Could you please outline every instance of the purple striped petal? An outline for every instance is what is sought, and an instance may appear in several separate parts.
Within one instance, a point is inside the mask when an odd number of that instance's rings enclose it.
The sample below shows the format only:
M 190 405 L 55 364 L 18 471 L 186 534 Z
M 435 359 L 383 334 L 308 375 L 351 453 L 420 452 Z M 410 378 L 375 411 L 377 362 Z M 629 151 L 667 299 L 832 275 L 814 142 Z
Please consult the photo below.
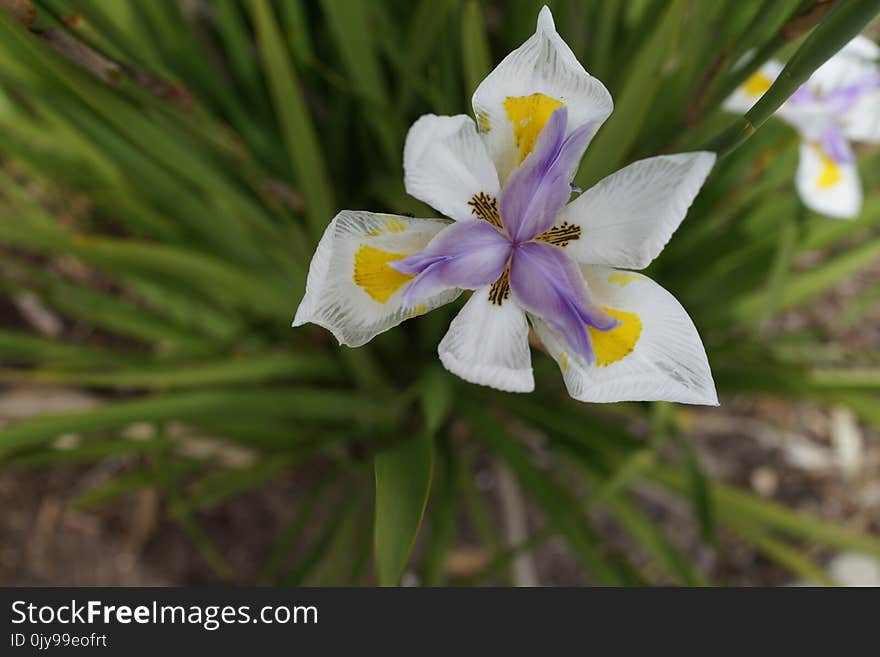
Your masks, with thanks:
M 570 183 L 592 133 L 591 124 L 586 124 L 577 128 L 566 139 L 567 109 L 563 107 L 552 113 L 538 137 L 533 150 L 507 180 L 500 194 L 499 207 L 503 224 L 514 243 L 526 242 L 552 227 L 558 213 L 570 198 L 571 192 Z
M 609 330 L 618 325 L 617 320 L 592 302 L 583 277 L 576 263 L 559 247 L 543 242 L 531 242 L 515 246 L 510 271 L 510 284 L 516 303 L 529 312 L 541 318 L 564 338 L 570 348 L 588 363 L 593 363 L 593 352 L 586 326 L 591 326 L 600 330 Z
M 423 250 L 404 259 L 389 263 L 390 267 L 402 273 L 416 275 L 404 292 L 403 302 L 406 307 L 411 307 L 441 291 L 453 288 L 476 289 L 495 282 L 502 274 L 509 258 L 511 245 L 504 235 L 489 223 L 481 220 L 460 221 L 450 225 L 435 236 Z
M 848 141 L 840 129 L 836 124 L 831 124 L 825 130 L 820 138 L 820 143 L 823 150 L 831 159 L 838 163 L 843 164 L 855 162 L 855 158 L 850 145 Z
M 880 88 L 880 71 L 873 69 L 860 79 L 853 83 L 830 92 L 821 100 L 830 113 L 836 116 L 843 114 L 851 109 L 866 95 Z

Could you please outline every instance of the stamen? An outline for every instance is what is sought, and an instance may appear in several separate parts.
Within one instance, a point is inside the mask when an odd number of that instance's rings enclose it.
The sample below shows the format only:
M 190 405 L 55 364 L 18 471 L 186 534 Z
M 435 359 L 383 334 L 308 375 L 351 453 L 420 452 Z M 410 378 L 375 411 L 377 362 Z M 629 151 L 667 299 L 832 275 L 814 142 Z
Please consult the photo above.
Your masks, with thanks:
M 467 204 L 472 207 L 473 212 L 478 218 L 486 221 L 500 229 L 503 228 L 498 209 L 498 203 L 496 198 L 481 191 L 471 199 Z
M 582 232 L 581 227 L 565 222 L 559 226 L 556 226 L 544 232 L 535 239 L 544 241 L 557 246 L 564 247 L 571 242 L 579 239 Z
M 502 274 L 496 282 L 491 286 L 489 294 L 489 300 L 492 304 L 500 306 L 505 299 L 509 298 L 510 292 L 510 285 L 509 280 L 510 270 L 509 266 L 504 269 Z

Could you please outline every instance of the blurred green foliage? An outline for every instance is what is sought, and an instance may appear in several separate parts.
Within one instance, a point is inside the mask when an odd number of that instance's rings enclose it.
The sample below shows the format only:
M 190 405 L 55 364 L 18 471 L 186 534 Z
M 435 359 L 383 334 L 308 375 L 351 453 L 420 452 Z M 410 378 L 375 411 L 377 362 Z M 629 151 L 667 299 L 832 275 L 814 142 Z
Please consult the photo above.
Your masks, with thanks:
M 493 559 L 466 583 L 508 582 L 513 556 L 558 535 L 592 581 L 605 585 L 708 582 L 639 503 L 638 488 L 655 486 L 688 501 L 707 546 L 721 529 L 731 531 L 796 574 L 826 583 L 828 577 L 810 555 L 818 545 L 880 554 L 880 539 L 806 516 L 705 477 L 682 434 L 690 411 L 664 404 L 581 405 L 569 399 L 551 359 L 535 354 L 537 392 L 524 398 L 469 385 L 438 369 L 435 350 L 456 306 L 413 320 L 358 350 L 341 348 L 319 327 L 289 328 L 316 240 L 336 211 L 345 208 L 434 215 L 403 192 L 400 150 L 409 125 L 422 113 L 466 113 L 474 87 L 493 64 L 531 35 L 541 2 L 456 0 L 189 0 L 173 1 L 3 0 L 19 20 L 0 10 L 0 294 L 10 298 L 27 291 L 65 320 L 63 339 L 41 337 L 22 326 L 0 329 L 0 381 L 88 387 L 106 393 L 106 403 L 93 410 L 30 418 L 0 430 L 0 466 L 8 468 L 134 456 L 140 467 L 80 497 L 81 505 L 99 505 L 149 485 L 164 492 L 168 513 L 194 541 L 221 579 L 236 580 L 230 565 L 198 523 L 198 512 L 292 470 L 301 474 L 304 488 L 263 567 L 261 583 L 396 583 L 419 533 L 412 569 L 426 584 L 449 584 L 444 564 L 461 523 L 468 522 Z M 798 140 L 787 128 L 771 120 L 719 163 L 672 242 L 649 272 L 683 302 L 703 336 L 722 400 L 766 396 L 848 405 L 867 423 L 880 428 L 878 355 L 828 349 L 822 330 L 781 332 L 767 322 L 780 312 L 814 303 L 828 289 L 880 257 L 880 151 L 859 153 L 867 200 L 858 221 L 832 221 L 804 211 L 793 192 Z M 616 109 L 588 153 L 577 180 L 583 187 L 640 156 L 696 148 L 735 123 L 718 104 L 765 56 L 789 57 L 830 4 L 812 0 L 550 0 L 559 30 L 589 71 L 606 82 Z M 474 467 L 488 459 L 505 463 L 546 523 L 521 546 L 505 546 L 487 496 L 473 485 Z M 860 23 L 831 24 L 801 51 L 811 68 L 834 40 L 844 41 L 880 8 L 875 0 L 840 0 L 836 11 L 858 14 Z M 253 457 L 236 465 L 190 455 L 180 446 L 205 435 L 245 447 Z M 596 517 L 607 518 L 646 558 L 637 561 L 613 548 Z M 153 427 L 146 440 L 127 437 L 130 425 L 147 422 Z M 826 255 L 807 270 L 793 264 L 807 251 Z M 61 451 L 53 439 L 74 432 L 81 440 Z M 733 66 L 749 50 L 760 54 L 741 70 Z M 855 324 L 868 306 L 847 310 L 845 321 Z M 541 460 L 525 436 L 542 436 Z

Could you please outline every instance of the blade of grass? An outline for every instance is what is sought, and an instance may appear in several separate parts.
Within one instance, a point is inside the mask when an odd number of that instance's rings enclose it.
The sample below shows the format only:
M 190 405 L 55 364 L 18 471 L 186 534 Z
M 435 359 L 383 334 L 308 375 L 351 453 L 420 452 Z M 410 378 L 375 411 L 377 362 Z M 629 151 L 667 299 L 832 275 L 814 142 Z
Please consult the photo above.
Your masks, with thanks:
M 376 20 L 374 15 L 385 11 L 383 4 L 359 0 L 349 0 L 344 3 L 332 0 L 322 0 L 322 7 L 331 33 L 348 74 L 351 85 L 364 106 L 366 117 L 381 147 L 387 166 L 393 169 L 400 167 L 401 141 L 393 118 L 398 110 L 391 104 L 373 36 L 376 31 Z
M 615 100 L 615 110 L 597 135 L 586 154 L 576 179 L 577 185 L 586 190 L 625 160 L 638 135 L 652 104 L 652 100 L 659 90 L 663 77 L 663 68 L 675 47 L 688 3 L 684 0 L 673 0 L 665 10 L 661 21 L 627 69 L 623 85 Z
M 735 149 L 752 135 L 810 76 L 820 66 L 863 30 L 868 23 L 880 13 L 880 0 L 849 0 L 836 3 L 828 14 L 806 39 L 787 63 L 771 87 L 746 114 L 725 131 L 706 144 L 704 149 L 714 151 L 721 158 Z
M 15 370 L 0 368 L 0 381 L 22 381 L 60 385 L 74 385 L 107 388 L 142 388 L 162 390 L 243 384 L 297 378 L 316 380 L 338 378 L 338 371 L 333 359 L 323 354 L 280 354 L 271 354 L 247 356 L 213 362 L 195 362 L 145 368 L 130 368 L 107 372 L 78 370 L 73 371 L 42 369 Z
M 575 555 L 591 575 L 603 585 L 623 585 L 629 581 L 628 575 L 621 570 L 620 566 L 601 554 L 600 542 L 586 516 L 580 509 L 580 504 L 564 489 L 535 467 L 523 449 L 482 409 L 469 410 L 468 415 L 476 430 L 476 434 L 507 462 L 523 487 L 547 515 L 550 521 L 566 539 Z
M 875 238 L 840 254 L 820 265 L 808 271 L 798 273 L 781 292 L 777 308 L 782 311 L 804 303 L 825 291 L 844 278 L 862 269 L 880 257 L 880 238 Z M 759 289 L 739 299 L 733 304 L 732 312 L 735 317 L 743 321 L 753 321 L 767 306 L 767 290 Z
M 349 421 L 370 410 L 371 405 L 366 399 L 356 398 L 347 393 L 305 389 L 279 389 L 255 390 L 230 390 L 171 393 L 138 399 L 114 402 L 89 411 L 41 415 L 0 429 L 0 455 L 26 447 L 38 445 L 65 433 L 89 432 L 115 428 L 138 422 L 152 422 L 178 420 L 216 419 L 222 417 L 242 418 L 246 415 L 256 418 L 283 417 L 305 420 Z
M 466 96 L 472 94 L 491 70 L 491 59 L 480 5 L 477 0 L 466 0 L 462 8 L 461 29 L 462 50 L 464 70 L 465 92 Z
M 321 235 L 334 214 L 334 203 L 332 190 L 317 135 L 297 78 L 284 43 L 270 3 L 266 0 L 250 0 L 251 16 L 255 26 L 258 46 L 268 80 L 277 118 L 281 127 L 283 139 L 301 191 L 306 199 L 309 224 L 313 238 L 317 239 Z
M 419 531 L 426 506 L 434 470 L 434 450 L 433 437 L 449 411 L 450 403 L 450 381 L 445 374 L 436 369 L 430 369 L 423 379 L 421 401 L 425 418 L 425 429 L 403 444 L 381 452 L 374 458 L 375 488 L 375 522 L 374 537 L 377 572 L 380 585 L 393 586 L 398 584 Z
M 822 567 L 817 564 L 806 554 L 762 531 L 751 525 L 746 518 L 731 523 L 734 532 L 753 545 L 770 559 L 776 562 L 791 572 L 814 584 L 824 586 L 837 586 L 837 584 Z

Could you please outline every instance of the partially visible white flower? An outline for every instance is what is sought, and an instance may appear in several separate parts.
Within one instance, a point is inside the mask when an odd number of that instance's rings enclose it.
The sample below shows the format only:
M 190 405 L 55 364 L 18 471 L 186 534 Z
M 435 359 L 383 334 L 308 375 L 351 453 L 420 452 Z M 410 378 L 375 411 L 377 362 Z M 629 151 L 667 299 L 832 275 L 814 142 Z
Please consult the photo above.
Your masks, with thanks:
M 880 560 L 875 556 L 851 551 L 839 553 L 830 559 L 827 568 L 828 575 L 838 586 L 849 587 L 880 587 Z M 800 586 L 805 587 L 820 586 L 816 581 L 805 579 L 800 579 L 791 583 L 791 586 Z
M 837 218 L 852 218 L 859 214 L 862 203 L 862 191 L 851 142 L 880 143 L 880 66 L 877 61 L 880 56 L 880 46 L 859 35 L 818 69 L 777 111 L 777 116 L 794 127 L 801 135 L 800 161 L 796 179 L 797 189 L 804 205 L 820 213 Z M 725 101 L 724 108 L 735 113 L 747 112 L 770 87 L 781 72 L 783 65 L 775 60 L 765 64 Z
M 467 116 L 421 116 L 410 129 L 404 149 L 404 181 L 407 192 L 452 219 L 420 219 L 358 211 L 343 211 L 334 218 L 317 247 L 294 326 L 312 322 L 329 329 L 343 345 L 359 346 L 395 325 L 453 300 L 465 289 L 473 292 L 438 347 L 440 360 L 447 369 L 467 381 L 511 392 L 528 392 L 534 388 L 528 337 L 530 324 L 552 358 L 558 362 L 570 395 L 581 401 L 661 400 L 717 405 L 717 396 L 703 345 L 690 317 L 672 295 L 644 275 L 621 269 L 643 269 L 660 253 L 683 218 L 714 164 L 715 153 L 699 152 L 665 155 L 638 161 L 609 176 L 571 201 L 572 180 L 584 150 L 614 107 L 604 84 L 588 74 L 556 31 L 551 13 L 545 6 L 540 13 L 535 34 L 500 63 L 479 86 L 472 99 L 476 121 Z

